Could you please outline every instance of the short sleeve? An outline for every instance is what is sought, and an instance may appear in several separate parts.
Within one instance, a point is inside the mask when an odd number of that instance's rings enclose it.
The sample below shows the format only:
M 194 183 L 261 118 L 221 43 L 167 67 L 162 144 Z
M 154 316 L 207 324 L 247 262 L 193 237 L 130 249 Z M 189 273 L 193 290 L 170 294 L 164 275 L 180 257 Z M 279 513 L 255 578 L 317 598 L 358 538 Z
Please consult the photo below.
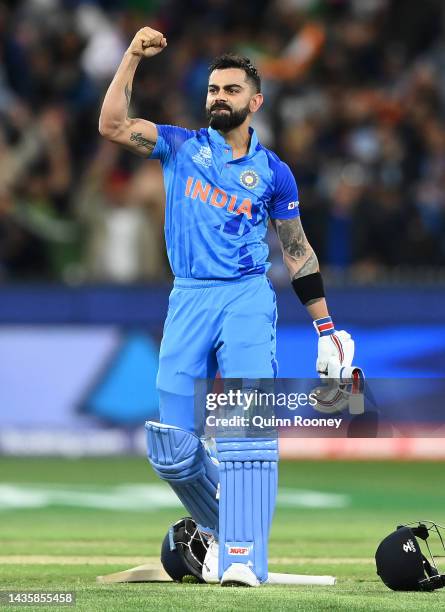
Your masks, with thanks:
M 158 134 L 156 144 L 150 156 L 150 159 L 159 159 L 163 165 L 170 159 L 175 157 L 178 150 L 184 143 L 188 139 L 193 137 L 194 132 L 181 127 L 169 125 L 160 125 L 156 124 Z
M 275 177 L 275 187 L 270 206 L 270 217 L 274 219 L 287 219 L 299 216 L 299 209 L 298 190 L 295 179 L 288 165 L 283 162 L 281 162 L 274 167 Z

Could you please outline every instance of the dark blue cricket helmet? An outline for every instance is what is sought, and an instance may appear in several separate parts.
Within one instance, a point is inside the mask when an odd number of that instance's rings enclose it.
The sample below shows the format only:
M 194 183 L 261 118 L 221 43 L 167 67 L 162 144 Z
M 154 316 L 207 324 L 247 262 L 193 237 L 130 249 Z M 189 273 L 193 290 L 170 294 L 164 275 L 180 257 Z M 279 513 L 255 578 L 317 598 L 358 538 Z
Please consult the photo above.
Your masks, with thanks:
M 398 526 L 396 530 L 382 540 L 377 549 L 375 556 L 377 572 L 386 586 L 395 591 L 431 591 L 445 586 L 445 575 L 438 572 L 436 559 L 431 550 L 428 540 L 431 533 L 435 535 L 441 549 L 440 557 L 445 550 L 444 538 L 441 532 L 444 528 L 431 521 L 424 521 Z M 427 553 L 428 557 L 423 554 L 418 538 L 422 541 Z
M 198 582 L 204 582 L 202 575 L 202 570 L 203 564 L 208 547 L 206 535 L 199 530 L 195 521 L 189 516 L 178 521 L 170 527 L 163 541 L 161 549 L 161 562 L 166 572 L 174 581 L 181 582 L 185 576 L 194 576 Z

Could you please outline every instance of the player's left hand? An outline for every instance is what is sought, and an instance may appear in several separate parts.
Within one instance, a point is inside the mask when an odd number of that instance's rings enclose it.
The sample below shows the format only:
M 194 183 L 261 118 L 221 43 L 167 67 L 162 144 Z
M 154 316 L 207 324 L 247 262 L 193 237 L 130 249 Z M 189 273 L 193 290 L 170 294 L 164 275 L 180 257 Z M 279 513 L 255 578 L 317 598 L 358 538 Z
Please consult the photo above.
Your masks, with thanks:
M 316 364 L 316 368 L 318 375 L 322 378 L 330 377 L 337 378 L 341 367 L 347 366 L 351 366 L 354 355 L 355 344 L 350 334 L 343 330 L 339 330 L 330 335 L 319 337 L 318 344 L 318 354 Z

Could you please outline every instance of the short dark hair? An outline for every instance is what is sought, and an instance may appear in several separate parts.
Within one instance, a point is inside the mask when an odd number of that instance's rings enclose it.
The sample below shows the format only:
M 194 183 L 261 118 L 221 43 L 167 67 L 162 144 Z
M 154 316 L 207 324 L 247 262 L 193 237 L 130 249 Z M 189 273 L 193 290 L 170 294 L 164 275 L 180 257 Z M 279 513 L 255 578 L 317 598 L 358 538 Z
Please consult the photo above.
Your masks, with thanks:
M 257 69 L 251 61 L 247 57 L 229 53 L 226 53 L 215 58 L 209 66 L 209 73 L 211 73 L 215 70 L 219 70 L 233 68 L 238 68 L 245 71 L 248 80 L 254 85 L 257 93 L 261 92 L 261 79 Z

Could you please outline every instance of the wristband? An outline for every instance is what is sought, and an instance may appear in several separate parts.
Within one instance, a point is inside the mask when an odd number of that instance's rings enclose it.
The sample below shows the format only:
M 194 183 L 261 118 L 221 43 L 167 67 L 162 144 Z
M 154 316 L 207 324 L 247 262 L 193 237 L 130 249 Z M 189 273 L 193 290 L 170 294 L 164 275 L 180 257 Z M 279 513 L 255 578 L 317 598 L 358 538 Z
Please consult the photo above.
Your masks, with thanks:
M 334 325 L 330 316 L 325 317 L 317 319 L 312 322 L 317 332 L 320 337 L 326 336 L 334 334 L 335 330 Z
M 303 276 L 292 281 L 293 288 L 303 305 L 314 299 L 326 297 L 325 296 L 322 277 L 319 271 L 318 272 Z

